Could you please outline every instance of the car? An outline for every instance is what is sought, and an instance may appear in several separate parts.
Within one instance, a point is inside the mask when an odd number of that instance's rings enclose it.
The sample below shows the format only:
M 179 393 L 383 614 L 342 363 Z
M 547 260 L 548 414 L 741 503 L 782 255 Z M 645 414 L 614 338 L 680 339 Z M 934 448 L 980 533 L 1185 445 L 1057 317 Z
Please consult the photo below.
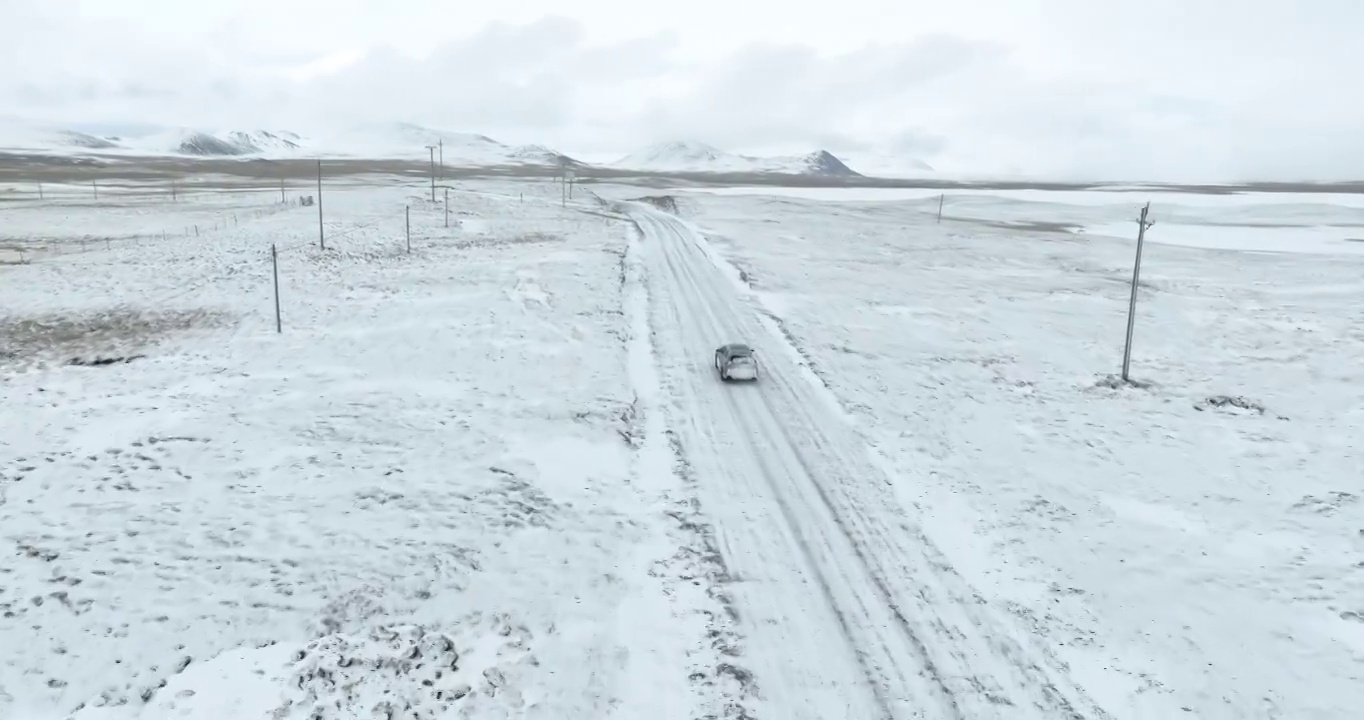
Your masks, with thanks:
M 723 381 L 739 380 L 756 381 L 758 377 L 758 367 L 751 347 L 741 343 L 731 343 L 719 347 L 715 351 L 715 369 Z

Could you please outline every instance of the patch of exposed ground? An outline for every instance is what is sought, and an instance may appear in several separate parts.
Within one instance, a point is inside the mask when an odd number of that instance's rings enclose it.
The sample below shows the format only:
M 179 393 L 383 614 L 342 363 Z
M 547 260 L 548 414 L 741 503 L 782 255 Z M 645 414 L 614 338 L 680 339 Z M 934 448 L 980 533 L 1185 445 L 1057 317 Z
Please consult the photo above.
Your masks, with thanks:
M 152 312 L 126 308 L 114 308 L 107 311 L 84 315 L 50 315 L 35 317 L 0 316 L 0 369 L 15 369 L 52 364 L 104 365 L 140 358 L 145 350 L 173 335 L 195 329 L 222 326 L 230 320 L 226 315 L 210 311 L 176 312 Z

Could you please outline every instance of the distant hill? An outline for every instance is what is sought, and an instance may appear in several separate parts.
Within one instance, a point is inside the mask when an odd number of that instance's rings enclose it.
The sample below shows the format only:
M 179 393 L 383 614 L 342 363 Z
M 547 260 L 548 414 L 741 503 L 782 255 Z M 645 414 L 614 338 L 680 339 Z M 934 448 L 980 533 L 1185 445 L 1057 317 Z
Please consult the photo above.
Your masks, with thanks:
M 311 135 L 285 130 L 213 130 L 141 126 L 136 134 L 100 135 L 65 129 L 58 125 L 0 117 L 0 151 L 42 152 L 66 155 L 98 154 L 103 155 L 241 158 L 337 157 L 419 159 L 430 157 L 426 146 L 441 144 L 445 165 L 484 166 L 520 165 L 541 166 L 581 166 L 579 161 L 542 145 L 508 145 L 482 135 L 435 129 L 408 123 L 373 124 Z
M 673 173 L 760 173 L 854 177 L 860 175 L 831 153 L 821 150 L 804 155 L 759 157 L 730 153 L 704 143 L 675 141 L 653 145 L 630 154 L 611 164 L 614 168 L 642 171 Z

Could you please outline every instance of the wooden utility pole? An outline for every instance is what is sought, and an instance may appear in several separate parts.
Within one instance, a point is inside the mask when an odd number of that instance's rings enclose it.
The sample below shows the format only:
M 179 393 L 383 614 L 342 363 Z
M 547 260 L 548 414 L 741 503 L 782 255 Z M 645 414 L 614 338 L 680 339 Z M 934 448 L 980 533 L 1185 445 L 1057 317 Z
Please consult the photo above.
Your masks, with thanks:
M 943 207 L 945 199 L 945 193 L 940 195 L 940 199 L 937 216 L 937 221 L 940 225 L 942 217 Z
M 430 156 L 430 171 L 431 193 L 431 202 L 435 203 L 435 152 L 438 146 L 429 145 L 425 147 L 429 150 Z
M 447 229 L 449 226 L 449 190 L 447 187 L 444 191 L 444 225 Z
M 1148 222 L 1149 202 L 1142 209 L 1138 220 L 1139 228 L 1131 289 L 1125 344 L 1121 376 L 1124 382 L 1130 381 L 1129 374 L 1132 342 L 1133 338 L 1135 318 L 1135 313 L 1139 287 L 1139 279 L 1145 231 L 1155 223 Z
M 323 220 L 322 193 L 322 162 L 319 158 L 317 161 L 317 188 L 318 192 L 317 197 L 318 216 L 319 230 L 319 241 L 320 249 L 325 250 L 325 240 Z
M 444 175 L 443 156 L 443 138 L 438 139 L 439 153 L 440 172 L 440 176 L 443 180 Z
M 282 333 L 282 327 L 279 292 L 278 266 L 276 245 L 272 244 L 271 249 L 272 268 L 274 291 L 275 310 L 277 329 L 277 333 Z

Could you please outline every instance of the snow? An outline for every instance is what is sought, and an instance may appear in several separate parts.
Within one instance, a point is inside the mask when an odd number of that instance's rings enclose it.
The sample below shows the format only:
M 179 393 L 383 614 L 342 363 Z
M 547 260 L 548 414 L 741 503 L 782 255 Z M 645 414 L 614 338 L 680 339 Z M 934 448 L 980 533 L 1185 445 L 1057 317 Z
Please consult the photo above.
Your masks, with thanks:
M 1151 202 L 1150 218 L 1157 223 L 1146 235 L 1151 242 L 1203 248 L 1272 252 L 1304 252 L 1328 254 L 1364 254 L 1364 195 L 1344 193 L 1284 193 L 1250 192 L 1225 195 L 1163 192 L 854 188 L 819 188 L 734 186 L 705 188 L 691 187 L 677 190 L 693 196 L 735 195 L 814 200 L 846 206 L 851 203 L 895 204 L 936 216 L 940 196 L 945 221 L 952 223 L 1046 224 L 1087 234 L 1135 240 L 1137 218 L 1144 203 Z
M 444 142 L 443 157 L 448 166 L 557 165 L 565 159 L 561 153 L 540 145 L 509 146 L 482 135 L 430 128 L 409 123 L 385 123 L 322 129 L 305 133 L 279 129 L 144 128 L 132 135 L 98 136 L 66 130 L 56 124 L 0 117 L 0 151 L 39 151 L 50 154 L 126 158 L 162 156 L 284 159 L 298 157 L 341 157 L 428 160 L 430 153 L 426 146 Z
M 1364 657 L 1359 598 L 1364 597 L 1359 434 L 1364 404 L 1356 361 L 1364 338 L 1357 330 L 1360 262 L 1356 255 L 1264 254 L 1152 244 L 1145 253 L 1133 369 L 1145 389 L 1108 383 L 1121 358 L 1133 241 L 1009 229 L 982 222 L 935 223 L 936 201 L 860 203 L 696 194 L 687 206 L 712 259 L 738 283 L 743 306 L 724 303 L 733 318 L 752 311 L 778 325 L 774 332 L 747 325 L 769 367 L 798 356 L 841 405 L 874 456 L 884 457 L 894 500 L 882 500 L 885 515 L 903 521 L 943 554 L 935 562 L 968 580 L 999 634 L 1047 647 L 1077 689 L 1114 718 L 1349 718 L 1364 698 L 1357 670 Z M 878 484 L 868 469 L 847 480 L 831 466 L 817 465 L 826 494 L 852 496 Z M 801 442 L 797 408 L 783 404 L 773 411 L 799 448 L 842 448 L 840 442 Z M 874 534 L 854 533 L 873 564 L 889 561 Z M 1241 395 L 1265 408 L 1264 413 L 1206 402 L 1222 395 Z M 760 392 L 772 404 L 794 387 L 794 377 Z M 775 428 L 748 431 L 757 444 L 779 443 Z M 758 420 L 747 398 L 736 406 L 749 428 Z M 784 671 L 777 665 L 756 673 L 769 688 Z M 800 676 L 791 668 L 784 690 L 799 694 Z M 940 603 L 916 610 L 933 618 L 951 610 Z M 821 632 L 812 614 L 801 623 L 805 635 Z M 994 215 L 1012 217 L 1014 203 L 999 203 Z M 721 406 L 701 405 L 704 426 Z M 828 716 L 860 716 L 828 706 Z M 1006 717 L 1027 716 L 1019 704 Z
M 326 191 L 328 250 L 316 249 L 314 211 L 235 192 L 170 202 L 163 192 L 15 207 L 15 234 L 37 233 L 45 218 L 65 218 L 35 238 L 29 264 L 1 267 L 5 331 L 0 426 L 0 539 L 13 557 L 0 572 L 0 717 L 118 720 L 182 717 L 309 717 L 313 707 L 330 707 L 327 717 L 369 717 L 386 703 L 410 704 L 423 717 L 693 717 L 719 711 L 719 650 L 711 645 L 721 607 L 710 595 L 701 526 L 647 408 L 637 408 L 627 352 L 631 327 L 624 314 L 625 223 L 558 204 L 558 186 L 544 182 L 486 184 L 451 191 L 458 227 L 444 229 L 442 209 L 388 178 Z M 275 333 L 269 244 L 278 244 L 283 333 Z M 239 220 L 187 237 L 178 231 L 196 217 L 235 213 Z M 136 357 L 96 367 L 65 364 L 68 358 Z M 403 206 L 412 206 L 413 251 L 405 252 Z M 90 243 L 107 222 L 121 229 L 117 240 Z
M 11 558 L 0 566 L 0 717 L 33 720 L 368 718 L 392 708 L 423 718 L 1112 718 L 1349 718 L 1364 700 L 1364 510 L 1361 506 L 1360 257 L 1337 244 L 1299 253 L 1302 233 L 1359 222 L 1364 204 L 1330 196 L 1161 196 L 1144 261 L 1131 386 L 1111 379 L 1121 359 L 1135 212 L 1148 195 L 949 193 L 940 225 L 936 195 L 689 193 L 679 218 L 633 200 L 654 191 L 600 183 L 565 204 L 551 180 L 462 181 L 451 186 L 452 227 L 420 183 L 370 175 L 327 181 L 325 250 L 316 247 L 316 209 L 207 181 L 173 200 L 158 185 L 52 186 L 6 211 L 0 272 L 0 538 Z M 720 384 L 710 354 L 724 341 L 754 346 L 762 375 L 756 384 Z M 269 246 L 278 246 L 282 333 L 276 332 Z M 412 253 L 404 240 L 404 207 L 412 208 Z
M 326 156 L 398 158 L 426 160 L 431 156 L 427 146 L 444 142 L 443 153 L 446 165 L 484 166 L 489 165 L 557 165 L 566 156 L 541 145 L 510 146 L 483 135 L 433 128 L 407 123 L 389 123 L 365 125 L 319 132 L 309 141 L 307 147 Z
M 890 149 L 877 152 L 860 151 L 835 153 L 842 159 L 865 176 L 880 178 L 912 179 L 917 178 L 937 178 L 942 176 L 934 167 L 920 159 Z
M 112 144 L 96 136 L 74 131 L 53 127 L 23 119 L 0 115 L 0 152 L 12 150 L 23 150 L 37 148 L 64 148 L 74 152 L 88 153 L 94 150 L 112 147 Z
M 1316 226 L 1302 227 L 1280 227 L 1208 226 L 1162 223 L 1159 230 L 1149 229 L 1147 237 L 1154 242 L 1213 249 L 1245 250 L 1263 252 L 1301 252 L 1331 254 L 1364 254 L 1364 224 L 1347 227 Z M 1086 228 L 1086 233 L 1119 237 L 1135 233 L 1135 222 L 1096 225 Z
M 701 169 L 711 169 L 718 172 L 741 172 L 752 167 L 749 160 L 704 143 L 675 141 L 652 145 L 634 152 L 613 163 L 616 167 L 674 172 Z
M 1094 207 L 1119 204 L 1138 207 L 1149 201 L 1156 207 L 1174 205 L 1223 211 L 1234 209 L 1256 209 L 1277 214 L 1285 211 L 1284 205 L 1308 206 L 1316 211 L 1338 209 L 1364 209 L 1364 193 L 1297 193 L 1277 192 L 1199 193 L 1136 189 L 1078 190 L 935 188 L 885 188 L 787 187 L 771 185 L 680 187 L 680 192 L 726 195 L 751 195 L 827 201 L 858 202 L 935 199 L 944 193 L 952 203 L 970 200 L 997 206 L 1012 203 L 1049 203 L 1084 210 Z
M 611 163 L 612 167 L 640 171 L 674 173 L 678 172 L 701 173 L 755 173 L 837 175 L 856 175 L 837 158 L 824 150 L 793 156 L 757 157 L 731 153 L 704 143 L 694 142 L 674 141 L 648 146 Z
M 897 508 L 889 482 L 854 431 L 819 388 L 806 381 L 797 362 L 782 352 L 783 336 L 769 331 L 713 262 L 702 240 L 689 226 L 640 204 L 632 214 L 651 248 L 649 269 L 661 296 L 655 306 L 663 344 L 672 350 L 666 373 L 677 388 L 678 404 L 671 418 L 701 489 L 702 504 L 715 517 L 717 537 L 736 584 L 732 590 L 740 617 L 748 617 L 746 662 L 765 689 L 759 715 L 788 718 L 954 716 L 978 718 L 1054 717 L 1066 712 L 1094 713 L 1092 702 L 1070 682 L 1046 648 L 1027 641 L 1008 614 L 980 611 L 973 592 Z M 685 351 L 743 339 L 753 346 L 763 370 L 758 385 L 734 386 L 717 382 L 708 354 Z

